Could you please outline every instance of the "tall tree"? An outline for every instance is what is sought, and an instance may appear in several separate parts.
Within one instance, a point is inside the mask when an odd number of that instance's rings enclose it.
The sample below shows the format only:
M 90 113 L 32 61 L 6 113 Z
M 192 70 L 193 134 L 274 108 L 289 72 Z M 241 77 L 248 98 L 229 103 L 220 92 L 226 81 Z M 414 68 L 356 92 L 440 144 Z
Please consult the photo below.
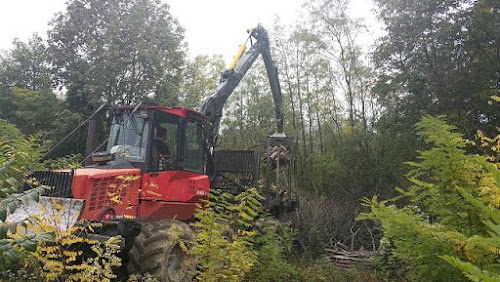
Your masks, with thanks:
M 79 123 L 83 119 L 80 115 L 66 109 L 65 104 L 52 90 L 52 78 L 47 49 L 40 36 L 36 34 L 26 42 L 15 39 L 13 43 L 13 48 L 0 57 L 0 118 L 16 125 L 23 134 L 32 135 L 39 133 L 39 142 L 55 143 L 73 129 L 74 125 Z M 85 138 L 80 131 L 78 138 L 73 137 L 51 155 L 60 155 L 79 152 L 84 146 Z
M 186 65 L 184 71 L 183 79 L 180 87 L 182 96 L 182 105 L 190 108 L 198 109 L 202 103 L 203 100 L 211 94 L 216 88 L 219 82 L 221 72 L 224 70 L 224 62 L 222 56 L 218 55 L 210 56 L 204 55 L 200 55 L 191 60 L 189 60 Z
M 348 121 L 351 126 L 354 126 L 359 119 L 363 125 L 366 131 L 369 126 L 369 116 L 373 124 L 375 110 L 368 107 L 373 104 L 373 97 L 370 93 L 370 77 L 372 72 L 363 59 L 363 51 L 359 43 L 357 38 L 365 32 L 366 28 L 361 20 L 352 18 L 349 14 L 349 0 L 319 0 L 317 1 L 310 1 L 307 6 L 312 19 L 312 23 L 318 35 L 318 39 L 321 43 L 321 52 L 325 58 L 331 62 L 335 71 L 337 86 L 344 95 L 347 106 Z
M 183 29 L 170 13 L 169 6 L 158 0 L 69 0 L 66 11 L 57 15 L 51 23 L 52 28 L 48 32 L 49 50 L 60 84 L 72 90 L 71 95 L 80 95 L 93 104 L 104 102 L 122 104 L 150 98 L 166 104 L 176 104 L 178 99 L 178 88 L 181 78 L 185 44 L 183 40 Z
M 0 81 L 4 86 L 11 87 L 17 87 L 29 89 L 33 91 L 44 89 L 50 89 L 52 83 L 47 51 L 42 39 L 39 35 L 35 34 L 28 41 L 27 43 L 16 39 L 13 42 L 13 49 L 9 51 L 4 55 L 0 57 Z
M 476 127 L 486 123 L 499 125 L 497 110 L 487 106 L 487 101 L 490 96 L 497 94 L 500 88 L 500 2 L 485 0 L 476 1 L 462 0 L 458 1 L 440 0 L 409 1 L 403 0 L 375 0 L 379 7 L 379 15 L 386 25 L 387 35 L 380 40 L 375 55 L 380 71 L 381 69 L 377 90 L 385 106 L 399 119 L 407 120 L 411 123 L 415 123 L 423 113 L 450 115 L 450 121 L 457 125 L 462 131 L 467 131 L 468 135 L 475 134 Z

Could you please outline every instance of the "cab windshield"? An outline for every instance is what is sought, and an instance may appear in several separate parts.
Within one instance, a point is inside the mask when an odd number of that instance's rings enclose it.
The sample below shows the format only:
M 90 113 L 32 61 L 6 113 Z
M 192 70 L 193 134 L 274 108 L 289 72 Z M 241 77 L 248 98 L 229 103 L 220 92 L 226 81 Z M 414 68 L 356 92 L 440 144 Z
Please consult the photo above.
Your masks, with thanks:
M 149 134 L 149 119 L 143 119 L 138 112 L 131 114 L 129 110 L 125 112 L 122 112 L 114 116 L 111 128 L 110 137 L 108 144 L 107 151 L 112 154 L 114 154 L 116 159 L 123 159 L 135 162 L 144 162 L 146 159 L 147 146 L 148 142 L 147 141 Z

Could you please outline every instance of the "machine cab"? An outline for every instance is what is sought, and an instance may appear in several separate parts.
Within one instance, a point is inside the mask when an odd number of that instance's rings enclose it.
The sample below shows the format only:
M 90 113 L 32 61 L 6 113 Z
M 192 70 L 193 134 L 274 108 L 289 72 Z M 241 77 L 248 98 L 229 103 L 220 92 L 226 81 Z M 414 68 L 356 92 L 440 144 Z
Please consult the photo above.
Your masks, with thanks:
M 182 170 L 202 174 L 207 174 L 207 150 L 203 135 L 203 127 L 207 125 L 206 118 L 197 112 L 183 107 L 148 107 L 136 109 L 124 108 L 113 109 L 112 116 L 113 116 L 108 144 L 107 151 L 113 155 L 118 163 L 127 162 L 143 171 L 150 172 Z
M 209 152 L 203 134 L 205 126 L 209 126 L 205 117 L 197 112 L 183 107 L 165 107 L 149 106 L 136 109 L 127 107 L 115 108 L 111 114 L 113 116 L 107 150 L 116 159 L 108 164 L 101 165 L 101 168 L 108 169 L 131 168 L 131 175 L 134 182 L 125 189 L 121 197 L 124 203 L 130 201 L 130 205 L 122 211 L 116 208 L 118 214 L 128 214 L 140 217 L 146 220 L 159 220 L 173 218 L 181 220 L 192 220 L 197 203 L 202 199 L 206 199 L 210 190 L 210 183 L 208 175 Z M 124 184 L 116 183 L 115 187 L 124 187 Z

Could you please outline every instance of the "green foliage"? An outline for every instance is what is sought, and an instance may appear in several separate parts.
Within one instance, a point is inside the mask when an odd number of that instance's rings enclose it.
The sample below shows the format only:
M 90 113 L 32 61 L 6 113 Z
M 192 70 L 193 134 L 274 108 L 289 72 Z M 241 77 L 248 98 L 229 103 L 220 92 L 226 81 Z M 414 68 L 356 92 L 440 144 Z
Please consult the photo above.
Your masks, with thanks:
M 291 255 L 293 240 L 295 240 L 296 235 L 296 231 L 291 228 L 280 230 L 279 222 L 274 221 L 270 218 L 263 218 L 262 232 L 256 239 L 256 244 L 258 252 L 258 257 L 256 263 L 246 275 L 245 281 L 295 281 L 300 280 L 300 274 L 295 265 L 287 261 L 287 256 Z
M 465 236 L 455 231 L 447 231 L 444 227 L 430 224 L 424 220 L 423 216 L 410 208 L 400 209 L 383 201 L 379 202 L 376 197 L 370 201 L 365 201 L 365 204 L 369 205 L 371 210 L 369 215 L 360 216 L 359 219 L 375 219 L 380 222 L 383 228 L 384 235 L 384 239 L 390 242 L 385 251 L 389 253 L 390 258 L 385 257 L 386 263 L 383 268 L 397 272 L 402 271 L 408 280 L 415 281 L 424 281 L 428 280 L 433 281 L 460 281 L 461 276 L 460 273 L 448 265 L 443 263 L 438 255 L 450 254 L 455 254 L 455 248 L 460 248 Z M 394 273 L 387 273 L 392 278 L 400 277 L 400 274 Z
M 54 238 L 54 234 L 50 232 L 41 233 L 41 234 L 26 236 L 19 238 L 14 239 L 9 235 L 3 238 L 0 238 L 0 249 L 1 253 L 0 260 L 0 271 L 2 272 L 8 269 L 17 269 L 21 264 L 24 258 L 32 252 L 36 251 L 36 246 L 40 243 Z M 23 224 L 13 224 L 9 226 L 6 226 L 5 223 L 1 223 L 1 228 L 7 228 L 9 227 L 11 234 L 15 233 L 16 227 Z
M 386 35 L 379 40 L 374 56 L 380 73 L 375 90 L 382 103 L 397 120 L 405 120 L 411 123 L 416 123 L 423 114 L 446 114 L 453 123 L 470 139 L 478 126 L 488 128 L 491 123 L 498 124 L 498 105 L 494 107 L 487 106 L 487 100 L 498 91 L 497 72 L 500 62 L 490 50 L 497 49 L 499 32 L 500 6 L 498 2 L 489 0 L 475 1 L 462 0 L 456 1 L 431 0 L 415 1 L 388 0 L 377 0 L 379 18 L 385 23 Z M 478 123 L 477 113 L 483 114 L 489 121 L 487 125 Z
M 321 281 L 356 282 L 374 282 L 379 281 L 375 272 L 371 271 L 352 269 L 349 270 L 333 268 L 331 262 L 324 258 L 320 258 L 315 260 L 306 260 L 300 259 L 293 261 L 293 265 L 299 274 L 298 279 L 291 281 Z
M 12 237 L 20 226 L 26 228 L 34 219 L 29 219 L 18 222 L 14 222 L 6 223 L 7 214 L 12 213 L 17 209 L 19 201 L 25 203 L 31 200 L 38 200 L 39 196 L 48 188 L 43 186 L 24 192 L 21 190 L 24 180 L 24 176 L 29 166 L 34 163 L 41 154 L 42 150 L 35 138 L 32 137 L 25 139 L 18 129 L 5 121 L 0 119 L 0 164 L 2 164 L 0 168 L 0 271 L 4 271 L 8 268 L 14 268 L 19 265 L 22 259 L 26 254 L 35 250 L 37 244 L 45 240 L 53 238 L 53 233 L 49 232 L 43 232 L 38 235 L 32 235 L 19 238 Z
M 151 275 L 152 274 L 147 273 L 145 274 L 134 274 L 129 276 L 128 282 L 161 282 L 156 278 Z
M 224 69 L 224 62 L 221 56 L 216 56 L 198 55 L 192 60 L 187 61 L 184 71 L 184 74 L 181 85 L 182 103 L 183 106 L 195 109 L 199 108 L 205 98 L 214 92 L 218 84 L 220 78 L 220 74 Z
M 362 215 L 358 219 L 374 219 L 382 224 L 385 243 L 380 245 L 386 252 L 384 268 L 395 271 L 388 276 L 401 278 L 401 270 L 408 279 L 422 281 L 459 281 L 464 279 L 463 274 L 474 281 L 497 281 L 499 272 L 500 252 L 500 213 L 497 202 L 500 191 L 497 180 L 500 174 L 495 165 L 487 162 L 485 157 L 466 154 L 465 147 L 469 142 L 463 139 L 461 135 L 455 132 L 456 128 L 447 124 L 443 117 L 434 118 L 426 115 L 417 126 L 418 132 L 430 146 L 427 150 L 419 151 L 418 161 L 406 163 L 413 168 L 407 176 L 412 185 L 406 189 L 397 189 L 402 195 L 387 201 L 379 201 L 376 196 L 372 200 L 364 199 L 365 205 L 370 207 L 370 212 Z M 393 205 L 403 198 L 408 201 L 406 206 L 399 208 Z M 449 263 L 443 263 L 443 259 Z
M 489 184 L 491 175 L 486 174 L 482 166 L 475 157 L 465 154 L 466 142 L 459 133 L 453 132 L 456 128 L 445 123 L 443 117 L 433 118 L 426 115 L 417 126 L 418 134 L 425 138 L 426 143 L 432 145 L 430 149 L 419 152 L 418 162 L 407 162 L 413 169 L 408 173 L 407 177 L 412 184 L 407 191 L 401 191 L 414 204 L 423 208 L 427 214 L 437 217 L 439 223 L 450 227 L 467 235 L 475 234 L 484 230 L 477 208 L 463 200 L 463 196 L 458 192 L 459 187 L 465 189 L 475 197 L 479 197 L 481 187 Z
M 496 282 L 500 281 L 500 275 L 494 275 L 486 270 L 482 270 L 475 265 L 469 262 L 465 262 L 453 257 L 449 256 L 442 256 L 442 258 L 450 264 L 454 266 L 462 271 L 466 277 L 475 282 L 481 282 L 479 281 L 488 282 Z
M 6 53 L 6 55 L 0 57 L 0 80 L 1 84 L 13 87 L 13 86 L 28 89 L 33 91 L 35 90 L 50 89 L 52 83 L 47 51 L 42 39 L 39 35 L 35 34 L 29 39 L 28 43 L 15 39 L 13 43 L 13 49 Z
M 13 125 L 4 120 L 0 119 L 0 163 L 4 164 L 8 162 L 8 166 L 4 167 L 3 175 L 0 176 L 0 180 L 5 180 L 10 177 L 13 177 L 21 183 L 25 173 L 32 164 L 36 163 L 36 161 L 41 155 L 44 147 L 39 144 L 36 136 L 37 135 L 25 138 L 17 128 Z
M 15 282 L 19 281 L 32 282 L 38 282 L 40 281 L 41 273 L 42 270 L 39 268 L 21 268 L 16 271 L 14 271 L 10 269 L 8 269 L 4 272 L 0 272 L 0 277 L 1 281 L 8 282 Z
M 26 203 L 33 200 L 38 201 L 39 196 L 46 190 L 46 187 L 40 187 L 24 192 L 20 192 L 20 186 L 22 183 L 13 177 L 9 177 L 4 181 L 0 180 L 0 271 L 4 271 L 9 268 L 14 269 L 19 266 L 23 258 L 30 252 L 34 252 L 38 244 L 43 241 L 52 239 L 55 235 L 51 232 L 42 232 L 38 234 L 19 237 L 14 236 L 19 228 L 25 228 L 37 220 L 30 218 L 16 222 L 6 222 L 7 215 L 16 211 L 19 202 Z M 0 177 L 5 176 L 10 165 L 7 162 L 0 171 Z
M 0 111 L 0 119 L 4 119 L 13 124 L 23 133 L 27 135 L 36 135 L 37 139 L 47 147 L 62 139 L 67 134 L 73 130 L 75 126 L 81 122 L 83 118 L 81 114 L 72 112 L 65 108 L 64 101 L 57 97 L 50 89 L 33 90 L 22 88 L 14 87 L 9 90 L 9 100 L 6 106 L 6 111 Z M 80 153 L 83 151 L 86 134 L 85 130 L 80 130 L 59 147 L 51 156 L 59 156 L 72 153 Z
M 25 134 L 31 134 L 35 132 L 44 132 L 44 139 L 53 139 L 57 136 L 53 133 L 57 132 L 58 126 L 64 126 L 65 117 L 60 115 L 63 103 L 51 90 L 35 90 L 35 91 L 23 88 L 13 88 L 12 92 L 14 96 L 13 99 L 14 116 L 4 117 L 18 126 L 17 127 Z
M 80 154 L 72 154 L 68 155 L 65 155 L 65 156 L 54 159 L 48 159 L 43 162 L 44 167 L 48 169 L 48 170 L 67 169 L 74 169 L 79 168 L 82 166 L 82 162 L 83 158 Z
M 234 197 L 234 203 L 231 194 L 215 192 L 211 195 L 210 202 L 206 203 L 198 208 L 195 216 L 199 220 L 194 223 L 195 230 L 197 230 L 197 243 L 192 247 L 192 252 L 197 258 L 199 267 L 198 278 L 201 281 L 240 281 L 256 262 L 257 257 L 257 253 L 254 247 L 256 233 L 252 228 L 252 224 L 260 208 L 260 201 L 261 197 L 254 187 Z
M 155 100 L 167 105 L 177 104 L 178 90 L 182 76 L 182 67 L 184 55 L 183 29 L 171 14 L 168 5 L 158 0 L 116 0 L 98 1 L 90 0 L 78 1 L 68 1 L 65 12 L 57 14 L 51 23 L 52 27 L 49 31 L 48 48 L 51 55 L 51 62 L 57 70 L 57 77 L 62 85 L 69 86 L 71 99 L 86 107 L 85 103 L 100 104 L 103 100 L 112 103 L 134 103 L 148 98 L 151 93 L 155 93 Z
M 14 112 L 13 105 L 14 97 L 10 88 L 6 85 L 4 85 L 0 83 L 0 117 L 1 119 L 5 119 L 8 117 L 13 116 Z
M 276 219 L 266 216 L 261 217 L 255 220 L 261 208 L 259 202 L 260 197 L 256 190 L 252 188 L 234 197 L 230 195 L 216 191 L 211 194 L 210 202 L 206 203 L 207 206 L 198 210 L 196 216 L 198 220 L 194 225 L 197 235 L 197 244 L 193 247 L 192 252 L 197 257 L 199 269 L 197 279 L 201 281 L 376 281 L 374 275 L 361 272 L 342 272 L 333 269 L 330 263 L 325 260 L 306 261 L 302 260 L 296 260 L 293 254 L 295 241 L 298 235 L 296 230 L 284 226 Z

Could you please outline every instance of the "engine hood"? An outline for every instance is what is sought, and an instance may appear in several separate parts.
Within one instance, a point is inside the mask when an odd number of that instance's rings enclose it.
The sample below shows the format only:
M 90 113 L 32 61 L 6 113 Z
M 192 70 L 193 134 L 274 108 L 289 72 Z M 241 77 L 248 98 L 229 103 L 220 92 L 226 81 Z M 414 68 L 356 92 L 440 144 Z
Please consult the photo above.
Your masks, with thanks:
M 92 166 L 74 170 L 74 177 L 72 185 L 72 193 L 74 198 L 80 199 L 84 199 L 86 194 L 91 192 L 96 183 L 103 182 L 115 183 L 116 182 L 123 182 L 128 178 L 133 177 L 135 182 L 137 180 L 141 177 L 141 169 L 132 167 L 133 168 L 117 168 L 116 166 L 112 166 L 106 167 L 101 165 L 96 167 Z

